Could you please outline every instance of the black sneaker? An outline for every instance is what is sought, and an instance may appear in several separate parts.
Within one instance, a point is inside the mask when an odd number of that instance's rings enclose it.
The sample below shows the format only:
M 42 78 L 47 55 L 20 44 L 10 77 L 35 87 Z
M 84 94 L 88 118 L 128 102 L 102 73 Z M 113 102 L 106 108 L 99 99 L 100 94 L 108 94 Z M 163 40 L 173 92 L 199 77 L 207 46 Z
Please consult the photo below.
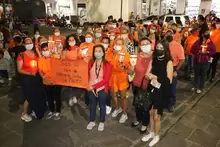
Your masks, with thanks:
M 168 112 L 172 113 L 172 111 L 173 113 L 175 109 L 173 105 L 172 107 L 168 108 Z

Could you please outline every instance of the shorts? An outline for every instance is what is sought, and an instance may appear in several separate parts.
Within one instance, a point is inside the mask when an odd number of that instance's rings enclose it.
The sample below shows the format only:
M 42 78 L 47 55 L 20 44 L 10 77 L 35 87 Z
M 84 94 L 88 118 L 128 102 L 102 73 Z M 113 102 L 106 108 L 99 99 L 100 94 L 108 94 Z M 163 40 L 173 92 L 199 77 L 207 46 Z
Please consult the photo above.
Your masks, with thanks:
M 114 90 L 114 92 L 116 92 L 127 89 L 129 87 L 128 76 L 129 75 L 122 73 L 124 74 L 112 74 L 112 75 L 110 79 L 110 88 Z

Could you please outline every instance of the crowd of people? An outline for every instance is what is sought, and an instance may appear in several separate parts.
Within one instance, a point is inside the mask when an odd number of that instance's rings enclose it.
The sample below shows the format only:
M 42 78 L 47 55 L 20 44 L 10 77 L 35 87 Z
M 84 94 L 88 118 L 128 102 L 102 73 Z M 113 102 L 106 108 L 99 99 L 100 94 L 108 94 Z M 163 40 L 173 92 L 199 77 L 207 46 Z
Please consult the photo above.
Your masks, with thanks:
M 174 112 L 176 103 L 176 93 L 178 77 L 182 68 L 184 71 L 184 76 L 186 80 L 190 80 L 194 77 L 194 81 L 191 89 L 200 95 L 205 86 L 205 82 L 207 78 L 212 82 L 215 78 L 217 63 L 220 56 L 220 19 L 210 22 L 210 18 L 207 19 L 200 15 L 197 20 L 192 21 L 188 27 L 183 28 L 180 24 L 175 24 L 172 20 L 164 26 L 160 20 L 154 19 L 150 25 L 145 26 L 141 20 L 131 24 L 125 23 L 120 18 L 117 22 L 111 16 L 104 26 L 79 26 L 76 33 L 70 34 L 65 38 L 57 27 L 53 31 L 53 35 L 48 38 L 42 35 L 40 31 L 36 30 L 33 38 L 24 33 L 14 30 L 11 38 L 4 38 L 4 34 L 0 34 L 1 51 L 0 52 L 0 74 L 2 82 L 8 79 L 17 78 L 19 82 L 24 100 L 24 108 L 21 119 L 27 122 L 31 122 L 33 117 L 39 119 L 43 118 L 48 106 L 50 112 L 46 114 L 46 119 L 50 119 L 59 120 L 61 116 L 61 92 L 68 98 L 70 107 L 77 102 L 79 98 L 84 93 L 85 103 L 90 109 L 90 120 L 87 129 L 92 130 L 96 124 L 96 110 L 98 102 L 100 111 L 99 120 L 98 131 L 104 131 L 105 116 L 110 114 L 114 118 L 121 114 L 119 123 L 125 123 L 128 118 L 127 112 L 128 108 L 128 92 L 131 86 L 133 94 L 133 105 L 135 109 L 136 118 L 130 126 L 135 127 L 140 126 L 140 134 L 146 133 L 148 125 L 150 128 L 150 132 L 142 138 L 142 141 L 148 141 L 152 139 L 148 146 L 153 146 L 160 140 L 159 136 L 161 117 L 165 108 L 170 112 Z M 49 72 L 48 66 L 46 61 L 52 58 L 57 58 L 61 60 L 68 60 L 74 62 L 74 60 L 84 60 L 88 66 L 88 85 L 88 89 L 58 85 L 52 81 Z M 50 41 L 59 42 L 57 50 L 52 54 L 49 44 Z M 16 63 L 16 75 L 11 75 L 12 63 Z M 209 27 L 207 23 L 212 23 Z

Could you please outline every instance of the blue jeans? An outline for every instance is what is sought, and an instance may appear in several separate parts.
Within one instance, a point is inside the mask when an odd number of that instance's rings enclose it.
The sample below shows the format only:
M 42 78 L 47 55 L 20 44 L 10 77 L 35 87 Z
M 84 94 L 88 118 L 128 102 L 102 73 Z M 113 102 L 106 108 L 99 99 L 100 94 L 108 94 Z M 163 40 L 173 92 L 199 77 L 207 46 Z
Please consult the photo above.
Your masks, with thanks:
M 193 71 L 193 57 L 190 55 L 185 55 L 185 77 L 188 78 Z
M 107 101 L 106 105 L 110 107 L 111 107 L 111 99 L 112 99 L 110 91 L 110 89 L 107 95 Z
M 97 101 L 99 102 L 100 112 L 100 122 L 105 122 L 106 110 L 106 105 L 107 97 L 108 93 L 107 93 L 103 90 L 99 92 L 98 93 L 98 97 L 97 97 L 92 93 L 94 92 L 88 92 L 89 99 L 90 105 L 90 121 L 93 122 L 95 121 L 96 115 L 96 111 Z
M 171 87 L 172 87 L 171 95 L 169 103 L 169 108 L 175 106 L 176 102 L 176 95 L 177 81 L 177 77 L 173 77 L 172 83 Z M 174 71 L 176 71 L 176 69 L 174 66 Z
M 198 89 L 202 90 L 204 88 L 206 76 L 209 66 L 209 65 L 208 61 L 207 63 L 195 63 L 194 69 L 195 71 L 194 86 L 197 90 Z

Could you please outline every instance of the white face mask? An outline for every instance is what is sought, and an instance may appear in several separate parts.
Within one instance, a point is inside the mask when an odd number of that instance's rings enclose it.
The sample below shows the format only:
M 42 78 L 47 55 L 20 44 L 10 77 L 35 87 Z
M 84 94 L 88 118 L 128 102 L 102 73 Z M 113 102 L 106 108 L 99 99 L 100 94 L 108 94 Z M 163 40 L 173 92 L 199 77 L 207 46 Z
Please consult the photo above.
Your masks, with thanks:
M 156 20 L 154 20 L 153 23 L 156 24 L 159 22 Z
M 113 41 L 115 38 L 115 36 L 110 36 L 110 40 Z
M 75 41 L 72 41 L 70 42 L 69 43 L 70 46 L 75 46 L 76 42 L 75 44 Z
M 220 24 L 216 24 L 216 28 L 219 29 L 220 28 Z
M 77 29 L 77 33 L 80 34 L 82 33 L 82 30 L 81 29 Z
M 32 50 L 33 48 L 33 44 L 28 44 L 24 46 L 26 47 L 25 48 L 28 50 Z
M 38 34 L 37 34 L 35 35 L 35 39 L 37 39 L 41 36 Z
M 141 50 L 145 53 L 149 53 L 151 50 L 151 45 L 143 45 L 142 47 L 141 45 Z
M 49 57 L 50 56 L 50 52 L 48 51 L 43 51 L 42 54 L 44 57 Z
M 122 37 L 123 39 L 127 39 L 128 38 L 128 34 L 123 34 Z
M 102 44 L 106 50 L 109 46 L 109 44 L 106 44 L 102 43 Z
M 181 32 L 181 28 L 177 28 L 177 32 Z
M 88 43 L 91 43 L 92 42 L 92 38 L 90 37 L 86 38 L 85 37 L 85 41 Z
M 115 45 L 114 48 L 115 51 L 119 51 L 123 48 L 121 46 Z
M 60 34 L 60 32 L 55 32 L 54 34 L 55 36 L 59 36 Z

